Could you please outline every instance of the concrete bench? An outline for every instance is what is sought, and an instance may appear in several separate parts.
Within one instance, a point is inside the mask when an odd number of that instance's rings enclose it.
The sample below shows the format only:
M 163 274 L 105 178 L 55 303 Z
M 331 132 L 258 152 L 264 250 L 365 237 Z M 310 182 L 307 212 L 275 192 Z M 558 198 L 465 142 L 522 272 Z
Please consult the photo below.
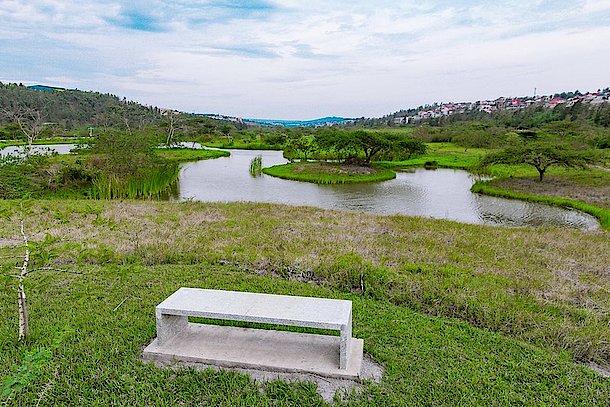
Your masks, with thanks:
M 180 356 L 176 349 L 180 346 L 192 349 L 181 354 L 185 360 L 202 360 L 208 362 L 231 361 L 233 365 L 245 367 L 278 367 L 282 370 L 289 370 L 292 356 L 298 366 L 293 371 L 305 370 L 322 374 L 331 372 L 330 376 L 354 376 L 360 369 L 362 357 L 362 340 L 352 338 L 352 301 L 306 297 L 188 288 L 181 288 L 156 307 L 157 339 L 145 350 L 145 354 L 159 354 L 164 348 L 180 360 Z M 188 317 L 201 317 L 220 320 L 227 320 L 324 329 L 340 331 L 340 337 L 243 328 L 225 327 L 188 323 Z M 320 351 L 316 346 L 329 353 L 328 346 L 336 346 L 338 341 L 338 357 L 334 363 L 342 372 L 333 372 L 329 366 L 321 368 Z M 243 349 L 221 349 L 222 343 L 208 343 L 212 341 L 234 342 L 232 348 L 243 346 Z M 314 365 L 310 370 L 307 366 L 307 351 L 312 351 L 310 364 Z M 269 353 L 264 355 L 265 344 L 269 345 Z M 289 352 L 296 353 L 293 357 Z

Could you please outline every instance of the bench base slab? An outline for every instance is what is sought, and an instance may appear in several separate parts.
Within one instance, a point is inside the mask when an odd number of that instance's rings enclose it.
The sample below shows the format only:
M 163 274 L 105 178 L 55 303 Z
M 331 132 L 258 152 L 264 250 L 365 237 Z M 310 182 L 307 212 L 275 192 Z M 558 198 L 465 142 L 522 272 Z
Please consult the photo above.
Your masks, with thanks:
M 156 338 L 144 351 L 143 358 L 147 360 L 198 362 L 229 368 L 244 368 L 293 373 L 311 373 L 327 377 L 351 379 L 360 377 L 363 355 L 363 340 L 351 338 L 347 369 L 339 369 L 339 336 L 333 336 L 233 327 L 189 323 L 187 327 L 160 347 Z

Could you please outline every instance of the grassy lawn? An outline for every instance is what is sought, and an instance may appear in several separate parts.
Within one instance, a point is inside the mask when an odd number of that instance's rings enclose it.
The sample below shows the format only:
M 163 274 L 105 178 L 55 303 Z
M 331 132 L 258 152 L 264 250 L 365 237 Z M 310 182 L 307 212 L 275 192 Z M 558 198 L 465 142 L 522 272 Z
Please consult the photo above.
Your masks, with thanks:
M 168 162 L 179 163 L 224 157 L 230 156 L 229 151 L 199 149 L 181 148 L 173 148 L 169 149 L 159 148 L 154 150 L 155 154 Z M 83 154 L 63 154 L 52 156 L 50 158 L 51 162 L 59 164 L 72 164 L 78 161 L 81 161 L 92 155 L 85 153 Z
M 269 167 L 263 169 L 263 173 L 273 176 L 285 179 L 323 184 L 335 184 L 384 181 L 397 177 L 393 170 L 376 167 L 365 167 L 353 165 L 346 165 L 333 163 L 315 162 L 298 162 Z
M 484 155 L 488 154 L 492 150 L 484 149 L 470 148 L 466 149 L 455 144 L 451 143 L 427 143 L 427 150 L 426 154 L 404 161 L 380 162 L 379 164 L 392 168 L 409 167 L 416 166 L 421 167 L 427 162 L 436 162 L 437 166 L 447 168 L 466 169 L 471 170 L 476 168 Z
M 366 351 L 386 368 L 381 384 L 365 384 L 362 394 L 350 394 L 335 402 L 340 405 L 574 405 L 603 406 L 610 396 L 610 381 L 572 363 L 566 352 L 556 354 L 453 319 L 427 316 L 389 302 L 309 284 L 247 273 L 236 267 L 203 263 L 196 265 L 72 265 L 67 268 L 84 273 L 79 275 L 51 273 L 37 275 L 28 283 L 31 318 L 32 336 L 26 344 L 17 344 L 15 331 L 17 322 L 11 281 L 4 277 L 0 290 L 0 385 L 4 384 L 24 362 L 25 352 L 32 352 L 37 363 L 30 364 L 30 376 L 22 388 L 2 397 L 6 405 L 162 405 L 320 406 L 324 404 L 312 384 L 275 381 L 261 385 L 255 384 L 246 376 L 225 371 L 165 370 L 140 362 L 141 351 L 155 336 L 154 306 L 179 287 L 186 286 L 349 299 L 353 301 L 355 337 L 364 338 Z
M 90 139 L 87 137 L 55 137 L 51 138 L 38 139 L 33 142 L 34 145 L 44 145 L 67 144 L 71 144 L 86 143 Z M 0 148 L 8 146 L 21 146 L 29 144 L 23 140 L 4 140 L 0 142 Z

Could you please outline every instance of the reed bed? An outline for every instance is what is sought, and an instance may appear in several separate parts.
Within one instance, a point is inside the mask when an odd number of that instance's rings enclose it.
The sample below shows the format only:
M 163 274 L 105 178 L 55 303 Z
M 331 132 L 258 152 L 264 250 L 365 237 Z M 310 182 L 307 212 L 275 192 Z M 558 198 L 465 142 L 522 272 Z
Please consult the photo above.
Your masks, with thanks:
M 103 174 L 96 177 L 93 181 L 93 186 L 91 192 L 91 196 L 96 199 L 108 199 L 127 198 L 131 199 L 142 198 L 156 198 L 166 194 L 177 181 L 179 174 L 179 166 L 175 163 L 169 163 L 162 166 L 151 168 L 140 174 L 123 178 L 114 174 Z

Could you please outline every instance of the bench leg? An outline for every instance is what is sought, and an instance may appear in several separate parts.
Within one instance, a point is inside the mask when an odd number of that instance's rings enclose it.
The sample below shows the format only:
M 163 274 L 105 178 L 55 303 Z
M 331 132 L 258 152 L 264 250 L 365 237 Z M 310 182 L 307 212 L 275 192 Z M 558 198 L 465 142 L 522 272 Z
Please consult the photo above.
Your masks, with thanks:
M 184 316 L 169 315 L 163 314 L 157 311 L 156 316 L 157 339 L 159 345 L 163 345 L 173 337 L 188 326 L 188 317 Z
M 340 339 L 340 369 L 347 369 L 347 364 L 349 356 L 350 350 L 350 346 L 352 335 L 352 317 L 350 312 L 349 320 L 348 324 L 343 326 L 341 330 Z

